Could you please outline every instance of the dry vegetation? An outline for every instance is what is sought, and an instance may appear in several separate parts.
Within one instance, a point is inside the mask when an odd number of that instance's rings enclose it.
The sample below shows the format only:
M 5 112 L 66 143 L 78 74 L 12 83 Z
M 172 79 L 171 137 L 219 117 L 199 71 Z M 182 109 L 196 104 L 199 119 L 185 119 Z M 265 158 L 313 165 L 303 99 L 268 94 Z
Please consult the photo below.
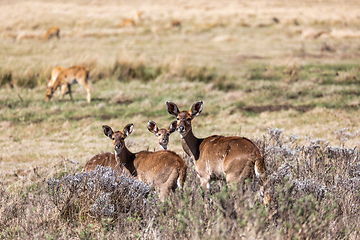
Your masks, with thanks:
M 218 1 L 105 1 L 36 1 L 5 1 L 0 1 L 0 148 L 0 239 L 138 238 L 153 239 L 359 239 L 360 217 L 359 107 L 360 93 L 360 25 L 359 2 L 319 1 L 230 1 L 225 5 Z M 273 200 L 270 208 L 264 208 L 251 181 L 242 197 L 237 190 L 214 184 L 211 199 L 203 199 L 192 163 L 183 153 L 177 132 L 171 136 L 169 148 L 183 156 L 188 165 L 188 175 L 184 189 L 177 191 L 164 203 L 159 202 L 157 195 L 145 184 L 100 168 L 96 172 L 81 173 L 84 163 L 97 153 L 112 150 L 101 129 L 103 124 L 120 127 L 134 122 L 134 132 L 126 142 L 131 151 L 156 148 L 158 142 L 146 128 L 148 120 L 153 120 L 161 126 L 167 126 L 173 119 L 166 111 L 165 101 L 175 101 L 182 110 L 199 99 L 204 101 L 203 113 L 193 123 L 194 134 L 202 138 L 211 134 L 241 135 L 254 139 L 264 151 L 268 176 L 267 186 Z M 46 83 L 53 67 L 58 66 L 84 65 L 90 69 L 91 104 L 85 103 L 83 89 L 74 86 L 73 103 L 67 95 L 60 101 L 56 92 L 53 101 L 45 103 Z M 60 39 L 41 40 L 47 29 L 53 26 L 60 27 Z M 137 24 L 119 27 L 125 19 L 135 19 Z M 137 11 L 143 12 L 139 18 L 134 17 Z

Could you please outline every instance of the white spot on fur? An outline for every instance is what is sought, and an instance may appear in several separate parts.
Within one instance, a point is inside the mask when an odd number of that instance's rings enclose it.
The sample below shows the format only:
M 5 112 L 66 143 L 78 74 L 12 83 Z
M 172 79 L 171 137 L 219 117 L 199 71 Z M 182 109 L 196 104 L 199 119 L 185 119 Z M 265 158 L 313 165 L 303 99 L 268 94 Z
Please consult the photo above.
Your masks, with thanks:
M 259 177 L 260 176 L 256 166 L 255 164 L 254 168 L 256 176 Z
M 207 189 L 210 189 L 210 183 L 209 181 L 206 185 Z
M 178 188 L 181 188 L 180 180 L 180 176 L 179 178 L 178 176 L 177 183 Z

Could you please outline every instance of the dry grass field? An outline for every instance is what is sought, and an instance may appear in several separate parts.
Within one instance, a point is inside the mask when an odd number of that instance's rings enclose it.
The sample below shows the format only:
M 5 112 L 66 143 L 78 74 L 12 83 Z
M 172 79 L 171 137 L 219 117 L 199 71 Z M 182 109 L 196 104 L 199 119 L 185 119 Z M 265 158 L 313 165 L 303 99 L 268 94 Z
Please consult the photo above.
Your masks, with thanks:
M 100 1 L 0 0 L 0 178 L 0 239 L 15 238 L 117 238 L 120 233 L 123 238 L 166 239 L 180 238 L 203 239 L 277 238 L 312 239 L 355 239 L 359 237 L 359 183 L 360 111 L 360 1 L 279 1 L 181 1 Z M 146 205 L 121 214 L 116 210 L 117 215 L 90 214 L 84 198 L 88 192 L 80 192 L 80 188 L 68 190 L 79 195 L 70 198 L 73 205 L 80 204 L 77 209 L 61 203 L 67 199 L 52 187 L 59 183 L 65 189 L 67 179 L 61 180 L 62 175 L 70 178 L 81 171 L 86 161 L 96 154 L 113 150 L 111 143 L 103 134 L 101 126 L 105 124 L 119 130 L 129 123 L 134 123 L 134 133 L 126 140 L 131 152 L 156 148 L 157 140 L 146 128 L 148 120 L 153 120 L 163 129 L 174 119 L 166 111 L 166 101 L 173 101 L 183 110 L 190 110 L 191 105 L 198 100 L 204 101 L 204 110 L 193 122 L 194 134 L 200 138 L 215 134 L 246 136 L 256 141 L 266 153 L 270 192 L 274 200 L 272 210 L 262 208 L 252 192 L 238 197 L 236 191 L 228 193 L 220 185 L 209 204 L 198 195 L 198 182 L 190 159 L 186 159 L 190 171 L 184 193 L 176 192 L 166 204 L 148 201 Z M 67 95 L 60 101 L 58 91 L 50 102 L 45 102 L 46 85 L 54 66 L 68 67 L 73 65 L 84 65 L 90 69 L 91 104 L 86 103 L 86 91 L 80 86 L 73 86 L 73 103 Z M 170 136 L 169 148 L 184 156 L 178 132 Z M 42 41 L 43 35 L 52 25 L 60 28 L 59 36 Z M 235 219 L 229 206 L 240 199 L 243 207 Z M 321 214 L 299 218 L 304 209 Z M 283 202 L 291 202 L 292 210 L 281 208 Z M 130 25 L 123 24 L 125 19 L 135 20 Z M 25 221 L 21 214 L 34 219 Z M 99 176 L 86 176 L 81 179 L 95 178 Z M 121 217 L 127 218 L 126 223 L 119 221 Z M 112 199 L 114 205 L 120 201 Z M 346 196 L 347 202 L 340 196 Z M 273 214 L 272 218 L 264 217 Z

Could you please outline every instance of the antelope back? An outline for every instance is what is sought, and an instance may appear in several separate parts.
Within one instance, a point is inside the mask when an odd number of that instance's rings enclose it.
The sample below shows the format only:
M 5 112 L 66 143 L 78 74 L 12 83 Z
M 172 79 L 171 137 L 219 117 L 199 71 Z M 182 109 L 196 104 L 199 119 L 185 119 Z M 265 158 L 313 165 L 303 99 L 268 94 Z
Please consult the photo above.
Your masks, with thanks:
M 177 180 L 181 171 L 186 171 L 186 165 L 182 158 L 174 152 L 170 151 L 158 151 L 156 152 L 142 151 L 135 154 L 136 156 L 133 164 L 137 171 L 137 178 L 141 181 L 153 184 L 154 186 L 161 187 L 162 184 L 170 184 L 169 188 L 176 188 L 177 184 Z
M 252 176 L 254 171 L 255 163 L 263 158 L 261 150 L 250 140 L 246 138 L 233 136 L 234 137 L 227 137 L 215 135 L 205 138 L 199 146 L 200 156 L 196 163 L 198 169 L 203 169 L 208 168 L 212 174 L 220 174 L 222 173 L 240 176 L 245 179 Z M 227 176 L 227 181 L 233 181 L 238 182 L 241 180 L 231 179 Z
M 110 167 L 115 170 L 119 170 L 119 166 L 116 161 L 115 155 L 113 153 L 105 152 L 107 153 L 103 153 L 96 155 L 93 157 L 85 164 L 84 171 L 88 171 L 95 170 L 96 166 L 98 166 L 98 165 L 106 167 L 106 166 Z
M 87 82 L 89 70 L 88 68 L 81 66 L 73 66 L 61 71 L 61 72 L 58 76 L 58 80 L 71 84 L 72 84 L 73 79 L 76 79 L 77 82 Z

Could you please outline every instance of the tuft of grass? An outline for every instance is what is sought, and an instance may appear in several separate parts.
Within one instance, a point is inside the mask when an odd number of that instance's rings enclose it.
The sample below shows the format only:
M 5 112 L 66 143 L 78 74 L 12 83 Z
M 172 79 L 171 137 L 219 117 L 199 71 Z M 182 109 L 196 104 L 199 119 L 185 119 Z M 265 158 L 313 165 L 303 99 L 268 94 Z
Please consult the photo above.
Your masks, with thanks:
M 8 86 L 12 86 L 12 81 L 13 75 L 11 71 L 10 70 L 6 70 L 2 69 L 1 73 L 0 82 L 0 87 Z
M 109 75 L 113 77 L 118 80 L 123 80 L 127 81 L 133 79 L 139 79 L 146 82 L 146 81 L 153 80 L 162 74 L 162 67 L 156 67 L 146 66 L 144 62 L 141 61 L 137 62 L 132 62 L 121 60 L 119 60 L 114 63 L 113 67 L 109 70 Z

